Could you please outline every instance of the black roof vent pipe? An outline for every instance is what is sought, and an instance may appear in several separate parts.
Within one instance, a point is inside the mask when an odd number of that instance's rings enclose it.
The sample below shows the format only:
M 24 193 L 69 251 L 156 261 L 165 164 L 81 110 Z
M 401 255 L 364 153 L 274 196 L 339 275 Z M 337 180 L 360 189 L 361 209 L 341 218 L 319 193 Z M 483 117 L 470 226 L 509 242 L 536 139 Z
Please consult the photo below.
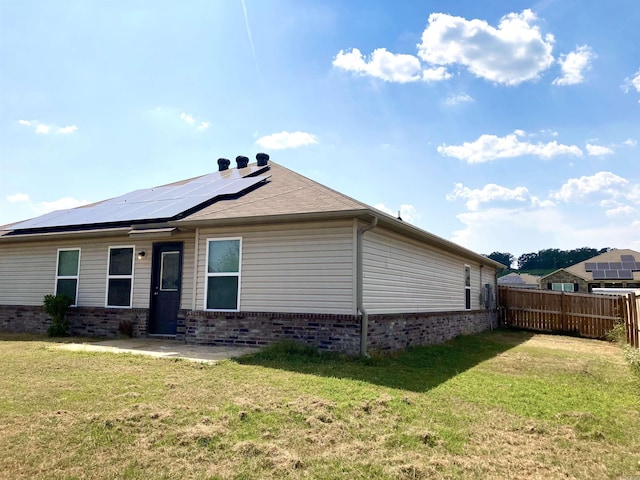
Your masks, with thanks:
M 268 164 L 269 158 L 270 158 L 268 154 L 264 153 L 258 153 L 256 154 L 257 166 L 262 167 L 260 166 L 265 166 Z
M 236 159 L 237 164 L 237 168 L 239 169 L 247 167 L 249 161 L 248 157 L 244 156 L 237 156 Z
M 229 160 L 225 158 L 220 158 L 217 160 L 218 164 L 219 171 L 223 171 L 228 169 L 231 163 L 230 160 Z

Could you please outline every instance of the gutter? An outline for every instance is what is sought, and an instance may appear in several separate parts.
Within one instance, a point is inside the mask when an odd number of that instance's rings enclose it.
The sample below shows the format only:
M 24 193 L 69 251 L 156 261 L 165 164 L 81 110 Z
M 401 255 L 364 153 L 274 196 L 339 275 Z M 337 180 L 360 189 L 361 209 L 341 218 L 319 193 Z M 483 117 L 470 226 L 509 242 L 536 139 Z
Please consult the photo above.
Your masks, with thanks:
M 364 306 L 363 295 L 363 234 L 368 231 L 376 227 L 378 223 L 378 217 L 374 217 L 371 223 L 357 230 L 357 257 L 356 261 L 357 275 L 357 311 L 362 314 L 361 321 L 360 355 L 364 357 L 368 357 L 367 349 L 368 329 L 368 312 Z

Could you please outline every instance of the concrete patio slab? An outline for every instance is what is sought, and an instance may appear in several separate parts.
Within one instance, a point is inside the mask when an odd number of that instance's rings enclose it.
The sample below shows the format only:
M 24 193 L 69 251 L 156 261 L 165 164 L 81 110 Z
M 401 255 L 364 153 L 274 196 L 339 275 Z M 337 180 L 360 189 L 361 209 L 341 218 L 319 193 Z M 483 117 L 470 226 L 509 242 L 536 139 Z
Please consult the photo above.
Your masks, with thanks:
M 258 348 L 233 346 L 216 346 L 194 345 L 168 340 L 127 338 L 81 343 L 74 343 L 62 344 L 56 347 L 65 350 L 74 351 L 95 352 L 124 353 L 144 355 L 160 358 L 179 358 L 197 362 L 212 363 L 222 360 L 237 357 L 258 351 Z

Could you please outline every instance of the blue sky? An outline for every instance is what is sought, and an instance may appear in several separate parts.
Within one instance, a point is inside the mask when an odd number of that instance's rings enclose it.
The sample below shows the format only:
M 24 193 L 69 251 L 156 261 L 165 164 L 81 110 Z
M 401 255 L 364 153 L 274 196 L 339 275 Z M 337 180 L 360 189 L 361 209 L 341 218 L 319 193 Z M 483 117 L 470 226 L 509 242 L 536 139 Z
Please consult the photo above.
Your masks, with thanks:
M 268 152 L 274 161 L 382 210 L 401 213 L 404 220 L 481 253 L 510 252 L 517 256 L 545 248 L 610 247 L 640 249 L 640 5 L 637 0 L 454 1 L 229 0 L 209 1 L 68 1 L 0 0 L 0 225 L 58 210 L 214 171 L 217 158 Z

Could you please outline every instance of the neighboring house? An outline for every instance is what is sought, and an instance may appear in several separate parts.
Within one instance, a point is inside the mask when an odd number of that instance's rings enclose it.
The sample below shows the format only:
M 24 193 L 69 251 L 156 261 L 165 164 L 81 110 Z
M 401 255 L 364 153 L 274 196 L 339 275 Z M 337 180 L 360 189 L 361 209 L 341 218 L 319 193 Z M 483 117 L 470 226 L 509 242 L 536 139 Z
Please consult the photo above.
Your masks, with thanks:
M 513 272 L 506 275 L 502 276 L 498 278 L 498 286 L 504 286 L 517 288 L 532 289 L 540 289 L 540 276 L 536 276 L 525 273 L 519 273 Z
M 114 337 L 131 326 L 135 336 L 162 336 L 192 343 L 213 344 L 265 345 L 289 337 L 323 349 L 355 353 L 376 350 L 393 350 L 421 344 L 440 342 L 460 334 L 478 332 L 490 327 L 494 319 L 497 262 L 420 229 L 269 161 L 267 154 L 257 154 L 257 164 L 247 165 L 247 157 L 237 157 L 238 168 L 228 168 L 230 161 L 220 158 L 217 172 L 155 188 L 139 190 L 112 199 L 79 208 L 55 212 L 0 228 L 0 330 L 44 332 L 50 321 L 41 307 L 45 294 L 66 293 L 75 300 L 69 315 L 72 334 Z
M 557 270 L 541 278 L 542 289 L 573 292 L 590 293 L 593 288 L 640 288 L 640 252 L 628 249 L 613 249 L 607 252 L 571 266 Z

